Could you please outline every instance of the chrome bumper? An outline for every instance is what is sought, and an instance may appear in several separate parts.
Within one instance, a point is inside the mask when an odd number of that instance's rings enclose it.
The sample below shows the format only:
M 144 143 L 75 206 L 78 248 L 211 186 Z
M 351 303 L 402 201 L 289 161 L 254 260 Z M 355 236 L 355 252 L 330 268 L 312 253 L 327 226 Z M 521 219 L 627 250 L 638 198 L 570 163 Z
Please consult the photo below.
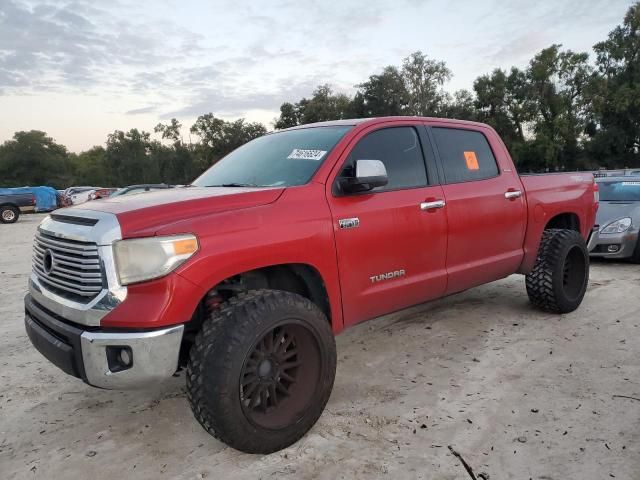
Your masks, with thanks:
M 64 320 L 37 303 L 29 293 L 25 298 L 25 325 L 28 336 L 35 348 L 50 361 L 67 373 L 82 379 L 90 385 L 101 388 L 121 390 L 136 389 L 168 378 L 177 370 L 184 326 L 179 325 L 143 332 L 110 332 L 94 330 L 85 330 Z M 121 351 L 126 351 L 126 362 L 122 361 Z
M 124 333 L 84 332 L 81 336 L 82 355 L 87 383 L 100 388 L 125 390 L 143 387 L 149 384 L 156 383 L 170 377 L 177 371 L 179 354 L 184 328 L 183 324 L 163 329 L 148 332 Z M 115 361 L 116 368 L 108 353 L 109 346 L 116 356 L 118 351 L 127 348 L 131 356 L 131 366 L 125 369 Z

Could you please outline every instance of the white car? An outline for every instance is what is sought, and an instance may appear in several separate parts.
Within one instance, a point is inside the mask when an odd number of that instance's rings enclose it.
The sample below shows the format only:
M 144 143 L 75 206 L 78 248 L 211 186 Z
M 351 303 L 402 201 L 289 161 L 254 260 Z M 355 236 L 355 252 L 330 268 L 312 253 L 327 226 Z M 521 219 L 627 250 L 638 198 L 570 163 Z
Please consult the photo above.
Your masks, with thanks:
M 69 203 L 73 205 L 81 204 L 88 201 L 90 196 L 96 189 L 96 187 L 70 187 L 65 190 L 64 195 Z

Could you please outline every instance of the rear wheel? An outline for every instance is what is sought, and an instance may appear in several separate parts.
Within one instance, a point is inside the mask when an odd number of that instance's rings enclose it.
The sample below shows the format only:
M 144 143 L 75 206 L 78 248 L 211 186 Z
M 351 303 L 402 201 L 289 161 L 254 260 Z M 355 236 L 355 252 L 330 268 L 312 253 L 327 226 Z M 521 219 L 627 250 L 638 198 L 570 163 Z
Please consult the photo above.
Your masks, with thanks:
M 530 301 L 536 306 L 546 311 L 557 313 L 567 313 L 575 310 L 581 303 L 586 291 L 589 275 L 589 260 L 587 248 L 584 240 L 578 232 L 572 230 L 556 229 L 545 230 L 539 249 L 537 260 L 533 269 L 526 277 L 526 288 Z
M 212 435 L 236 449 L 249 453 L 270 453 L 289 446 L 303 436 L 315 423 L 322 413 L 332 390 L 336 366 L 336 351 L 334 338 L 328 320 L 315 304 L 303 297 L 293 293 L 271 290 L 257 290 L 232 298 L 219 310 L 214 311 L 203 325 L 191 350 L 187 373 L 187 386 L 188 398 L 196 419 Z
M 0 207 L 0 222 L 5 224 L 14 223 L 18 221 L 19 215 L 19 209 L 13 206 L 6 205 Z

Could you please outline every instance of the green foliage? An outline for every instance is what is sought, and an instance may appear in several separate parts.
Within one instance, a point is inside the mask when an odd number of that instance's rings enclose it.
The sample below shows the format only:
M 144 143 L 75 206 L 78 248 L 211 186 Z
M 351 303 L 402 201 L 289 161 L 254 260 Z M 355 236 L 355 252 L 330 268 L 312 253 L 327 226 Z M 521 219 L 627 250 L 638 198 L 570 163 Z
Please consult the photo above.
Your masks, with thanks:
M 329 85 L 320 85 L 313 92 L 311 98 L 303 98 L 298 102 L 294 104 L 286 102 L 280 106 L 281 115 L 274 123 L 274 127 L 277 129 L 289 128 L 297 125 L 353 117 L 351 100 L 347 95 L 341 94 L 334 95 L 332 90 Z
M 506 144 L 520 171 L 555 171 L 576 169 L 640 167 L 640 1 L 629 8 L 622 24 L 611 31 L 606 40 L 595 45 L 595 65 L 590 64 L 588 54 L 562 49 L 561 45 L 552 45 L 536 54 L 526 68 L 497 69 L 476 79 L 472 91 L 461 90 L 449 95 L 444 88 L 453 75 L 444 62 L 431 59 L 419 51 L 412 53 L 398 66 L 387 66 L 357 86 L 353 96 L 337 93 L 327 84 L 318 86 L 309 98 L 283 103 L 273 126 L 277 129 L 336 119 L 404 115 L 439 116 L 484 122 L 495 128 Z M 250 140 L 268 133 L 264 125 L 243 120 L 226 121 L 209 113 L 199 116 L 190 130 L 200 141 L 185 143 L 182 134 L 182 124 L 174 118 L 153 128 L 161 140 L 153 140 L 149 133 L 135 129 L 125 132 L 117 130 L 107 137 L 106 148 L 98 146 L 74 155 L 41 131 L 16 132 L 13 138 L 0 146 L 0 186 L 49 185 L 61 188 L 71 185 L 121 186 L 137 183 L 158 183 L 187 184 L 226 154 Z
M 592 107 L 592 119 L 588 133 L 593 137 L 587 149 L 594 158 L 598 158 L 602 164 L 615 168 L 640 165 L 640 3 L 635 3 L 628 11 L 621 26 L 616 27 L 609 35 L 608 39 L 595 45 L 596 63 L 599 73 L 590 84 L 590 100 Z
M 407 111 L 408 115 L 429 116 L 440 116 L 449 100 L 449 96 L 443 88 L 444 84 L 451 79 L 452 74 L 444 62 L 430 59 L 418 50 L 403 60 L 402 75 L 408 95 L 408 107 Z
M 249 123 L 242 119 L 231 122 L 225 121 L 216 117 L 211 113 L 199 116 L 190 131 L 200 137 L 201 141 L 196 147 L 195 151 L 199 159 L 200 166 L 207 167 L 211 165 L 230 152 L 247 142 L 251 140 L 267 133 L 266 127 L 259 123 Z
M 167 124 L 160 123 L 153 129 L 162 139 L 172 144 L 168 145 L 152 139 L 150 133 L 133 129 L 126 132 L 117 130 L 107 136 L 106 148 L 97 146 L 78 154 L 68 153 L 65 147 L 57 144 L 42 131 L 16 132 L 13 139 L 0 146 L 0 172 L 1 186 L 49 185 L 59 188 L 65 188 L 71 185 L 87 185 L 111 187 L 142 183 L 188 184 L 221 157 L 250 140 L 266 133 L 266 129 L 262 124 L 246 122 L 242 119 L 230 122 L 219 119 L 209 113 L 198 118 L 190 131 L 202 139 L 196 145 L 183 143 L 181 132 L 182 125 L 174 118 Z
M 15 132 L 13 139 L 6 142 L 0 147 L 0 177 L 3 187 L 31 186 L 43 185 L 62 186 L 67 184 L 72 178 L 70 174 L 71 170 L 71 163 L 66 148 L 58 144 L 44 132 L 34 130 L 27 132 Z
M 408 113 L 409 100 L 409 96 L 403 76 L 397 68 L 392 66 L 386 66 L 380 75 L 371 75 L 368 81 L 358 85 L 359 90 L 354 99 L 354 109 L 358 114 L 357 116 L 362 118 L 371 117 L 395 115 L 404 115 Z

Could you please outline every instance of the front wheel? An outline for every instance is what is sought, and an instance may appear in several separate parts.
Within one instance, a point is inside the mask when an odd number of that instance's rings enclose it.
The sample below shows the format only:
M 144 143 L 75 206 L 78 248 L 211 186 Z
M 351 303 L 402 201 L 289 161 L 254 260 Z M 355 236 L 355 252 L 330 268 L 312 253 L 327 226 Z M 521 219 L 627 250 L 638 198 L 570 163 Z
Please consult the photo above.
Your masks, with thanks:
M 556 229 L 552 229 L 544 231 L 539 249 L 536 263 L 533 269 L 526 277 L 526 288 L 531 303 L 543 310 L 555 313 L 566 313 L 576 310 L 581 303 L 586 291 L 589 275 L 589 260 L 588 251 L 584 240 L 578 232 L 572 230 Z
M 0 222 L 3 223 L 8 224 L 17 222 L 19 215 L 19 209 L 12 206 L 6 205 L 0 207 Z
M 317 306 L 302 296 L 287 292 L 272 290 L 256 290 L 233 297 L 221 309 L 214 311 L 204 323 L 191 350 L 187 371 L 187 395 L 195 417 L 210 434 L 232 447 L 247 453 L 270 453 L 287 447 L 302 437 L 318 420 L 329 398 L 334 382 L 336 367 L 336 346 L 329 322 Z

